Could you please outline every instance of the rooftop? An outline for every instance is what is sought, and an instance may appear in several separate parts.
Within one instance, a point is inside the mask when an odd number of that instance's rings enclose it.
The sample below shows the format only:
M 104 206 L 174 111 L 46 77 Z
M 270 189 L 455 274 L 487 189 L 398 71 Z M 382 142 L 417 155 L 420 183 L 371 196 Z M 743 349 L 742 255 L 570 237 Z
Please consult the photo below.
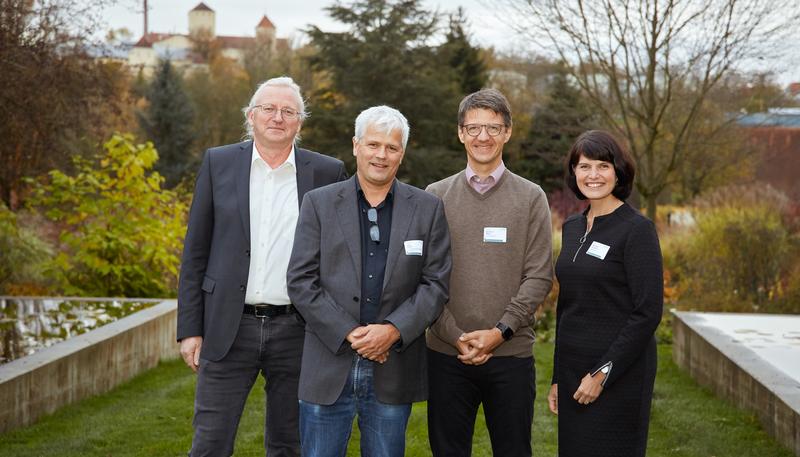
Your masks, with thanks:
M 800 108 L 773 108 L 765 112 L 748 114 L 740 116 L 737 120 L 738 125 L 748 127 L 779 127 L 800 128 Z
M 213 12 L 213 10 L 202 2 L 200 2 L 196 7 L 191 10 L 192 11 L 209 11 Z
M 275 28 L 274 24 L 270 21 L 266 15 L 264 15 L 259 23 L 258 22 L 257 28 Z

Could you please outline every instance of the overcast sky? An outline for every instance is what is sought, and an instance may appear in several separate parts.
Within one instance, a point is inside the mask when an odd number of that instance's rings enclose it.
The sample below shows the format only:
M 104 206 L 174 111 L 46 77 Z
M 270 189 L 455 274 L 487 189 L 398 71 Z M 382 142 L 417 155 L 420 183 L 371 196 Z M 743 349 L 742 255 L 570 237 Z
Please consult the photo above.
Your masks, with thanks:
M 312 23 L 326 31 L 338 31 L 342 27 L 327 16 L 324 7 L 333 4 L 335 0 L 204 0 L 205 4 L 216 12 L 216 31 L 217 35 L 254 36 L 256 24 L 265 13 L 276 27 L 278 37 L 300 40 L 307 39 L 300 31 Z M 512 31 L 499 20 L 495 13 L 487 4 L 492 4 L 490 0 L 423 0 L 425 7 L 443 12 L 453 11 L 460 6 L 464 8 L 469 22 L 474 44 L 484 47 L 492 46 L 501 50 L 524 50 Z M 200 0 L 149 0 L 149 32 L 174 33 L 188 33 L 188 12 L 198 4 Z M 105 11 L 103 15 L 108 29 L 127 28 L 133 32 L 133 40 L 138 40 L 143 31 L 142 0 L 118 0 L 118 5 Z M 785 44 L 794 47 L 793 56 L 786 62 L 762 62 L 766 66 L 779 74 L 779 83 L 784 84 L 794 81 L 800 82 L 800 48 L 793 43 Z
M 300 31 L 312 23 L 326 31 L 341 30 L 341 26 L 328 17 L 323 7 L 333 4 L 333 0 L 204 0 L 205 4 L 216 12 L 216 31 L 217 35 L 254 36 L 255 27 L 262 15 L 266 14 L 276 27 L 278 37 L 304 39 Z M 503 48 L 513 45 L 512 37 L 503 31 L 505 27 L 498 20 L 479 0 L 423 0 L 427 9 L 438 9 L 443 12 L 453 11 L 460 6 L 464 8 L 471 24 L 471 30 L 475 44 Z M 175 33 L 188 33 L 188 12 L 198 4 L 200 0 L 148 0 L 150 32 Z M 119 0 L 119 5 L 108 9 L 104 15 L 109 29 L 126 27 L 132 31 L 135 40 L 141 36 L 143 29 L 142 0 Z

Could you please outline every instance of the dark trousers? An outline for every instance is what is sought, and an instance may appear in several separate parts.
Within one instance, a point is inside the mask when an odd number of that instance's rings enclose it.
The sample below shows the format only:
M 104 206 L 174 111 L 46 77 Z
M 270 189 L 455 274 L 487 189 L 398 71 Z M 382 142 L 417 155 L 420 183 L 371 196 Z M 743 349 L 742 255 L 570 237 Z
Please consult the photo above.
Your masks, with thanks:
M 531 431 L 535 394 L 535 370 L 532 357 L 523 358 L 511 357 L 493 357 L 484 364 L 477 366 L 465 365 L 454 356 L 444 354 L 428 349 L 430 392 L 428 403 L 428 423 L 430 444 L 434 457 L 466 457 L 471 455 L 474 426 L 479 404 L 483 403 L 484 413 L 494 456 L 513 457 L 530 457 L 532 453 L 531 444 Z
M 269 457 L 300 456 L 299 428 L 298 385 L 304 336 L 304 326 L 295 313 L 270 318 L 261 318 L 250 315 L 243 315 L 237 336 L 228 354 L 221 361 L 200 360 L 195 398 L 194 435 L 190 456 L 233 456 L 236 433 L 247 397 L 260 372 L 265 379 L 266 411 L 264 446 Z

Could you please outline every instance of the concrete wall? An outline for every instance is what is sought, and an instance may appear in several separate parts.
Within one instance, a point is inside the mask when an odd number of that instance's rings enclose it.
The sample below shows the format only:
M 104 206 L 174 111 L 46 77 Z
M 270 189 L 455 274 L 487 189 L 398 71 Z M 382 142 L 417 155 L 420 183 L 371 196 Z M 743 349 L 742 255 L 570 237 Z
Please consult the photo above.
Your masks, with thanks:
M 673 357 L 676 364 L 685 370 L 700 384 L 711 389 L 715 395 L 729 400 L 736 406 L 754 413 L 766 431 L 798 456 L 800 456 L 800 383 L 773 367 L 744 346 L 737 344 L 727 337 L 703 326 L 700 319 L 693 313 L 673 311 Z
M 0 366 L 0 433 L 35 422 L 40 417 L 53 412 L 62 406 L 105 392 L 158 364 L 159 360 L 179 357 L 176 333 L 177 306 L 175 300 L 169 300 L 94 330 L 59 343 L 35 353 Z

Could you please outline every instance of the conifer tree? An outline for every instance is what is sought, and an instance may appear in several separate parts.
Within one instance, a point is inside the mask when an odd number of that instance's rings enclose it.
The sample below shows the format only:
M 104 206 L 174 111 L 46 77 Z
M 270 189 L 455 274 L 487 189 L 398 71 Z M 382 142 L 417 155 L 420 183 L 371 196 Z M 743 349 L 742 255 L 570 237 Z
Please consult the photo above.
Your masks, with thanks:
M 593 127 L 596 122 L 587 102 L 583 98 L 579 89 L 570 84 L 567 74 L 561 68 L 553 77 L 550 83 L 547 101 L 535 111 L 527 140 L 522 145 L 520 155 L 513 167 L 517 172 L 540 185 L 548 193 L 563 187 L 564 161 L 571 145 L 581 133 Z
M 194 109 L 185 91 L 182 79 L 169 60 L 162 60 L 147 92 L 148 106 L 145 111 L 139 113 L 139 123 L 148 140 L 152 141 L 158 152 L 159 158 L 155 169 L 166 178 L 166 187 L 173 187 L 192 174 L 197 166 L 198 154 L 192 150 L 194 135 L 192 130 L 194 115 Z
M 325 32 L 314 26 L 307 30 L 316 53 L 310 58 L 311 69 L 324 77 L 310 94 L 312 115 L 304 128 L 304 138 L 316 148 L 352 163 L 352 123 L 358 113 L 367 107 L 384 104 L 397 108 L 408 118 L 412 131 L 409 147 L 447 147 L 460 150 L 455 133 L 454 120 L 460 98 L 459 82 L 449 64 L 440 58 L 437 47 L 432 44 L 439 19 L 438 15 L 423 9 L 421 0 L 360 0 L 347 5 L 339 3 L 326 8 L 330 16 L 347 27 L 345 32 Z
M 458 79 L 461 93 L 465 95 L 478 91 L 486 85 L 488 79 L 486 62 L 481 54 L 480 48 L 473 46 L 470 41 L 470 37 L 467 31 L 468 25 L 463 8 L 459 7 L 455 13 L 449 15 L 449 26 L 445 42 L 440 49 L 441 54 L 455 72 Z

